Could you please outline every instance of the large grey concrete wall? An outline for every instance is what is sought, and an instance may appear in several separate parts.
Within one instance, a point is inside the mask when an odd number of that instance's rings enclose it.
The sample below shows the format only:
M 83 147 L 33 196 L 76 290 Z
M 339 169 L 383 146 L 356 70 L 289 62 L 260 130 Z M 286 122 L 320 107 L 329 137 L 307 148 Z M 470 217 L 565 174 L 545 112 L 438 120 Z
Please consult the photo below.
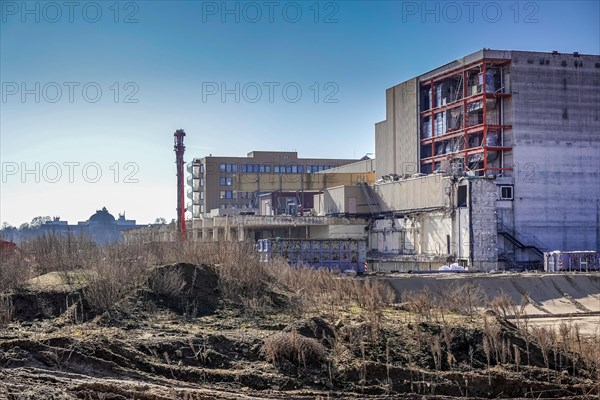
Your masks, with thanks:
M 386 120 L 376 124 L 376 173 L 378 177 L 389 174 L 412 174 L 419 172 L 418 163 L 418 131 L 417 98 L 417 77 L 407 81 L 386 90 Z
M 417 102 L 418 92 L 417 88 L 418 82 L 418 78 L 414 78 L 392 88 L 395 98 L 395 103 L 393 103 L 395 116 L 395 127 L 393 118 L 392 128 L 396 137 L 396 159 L 397 157 L 396 173 L 401 175 L 419 172 L 419 160 L 418 156 L 419 144 Z
M 515 227 L 516 236 L 526 241 L 532 236 L 549 250 L 600 250 L 600 56 L 522 52 L 513 51 L 511 65 L 513 145 L 515 175 L 514 184 L 513 221 L 508 222 Z
M 493 270 L 497 269 L 498 250 L 497 240 L 496 217 L 496 185 L 493 179 L 477 179 L 470 182 L 471 201 L 470 202 L 470 224 L 472 231 L 472 262 L 475 269 L 484 270 Z
M 388 121 L 385 120 L 375 124 L 375 153 L 376 157 L 375 162 L 375 166 L 376 178 L 381 178 L 381 176 L 393 173 L 394 168 L 393 155 L 393 141 L 391 133 L 388 126 Z

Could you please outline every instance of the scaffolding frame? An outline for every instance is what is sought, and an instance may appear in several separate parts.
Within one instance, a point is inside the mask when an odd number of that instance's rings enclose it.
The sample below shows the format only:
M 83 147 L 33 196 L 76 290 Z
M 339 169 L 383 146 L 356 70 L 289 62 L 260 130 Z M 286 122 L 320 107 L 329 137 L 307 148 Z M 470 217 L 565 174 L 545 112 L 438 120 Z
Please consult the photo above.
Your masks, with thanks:
M 444 161 L 462 159 L 466 169 L 470 165 L 469 158 L 474 155 L 481 154 L 482 167 L 471 170 L 479 175 L 486 175 L 491 171 L 512 171 L 512 168 L 504 166 L 504 157 L 506 152 L 511 151 L 513 147 L 503 146 L 505 130 L 513 129 L 511 125 L 504 124 L 504 98 L 511 98 L 511 93 L 505 90 L 504 74 L 503 67 L 510 65 L 511 60 L 503 59 L 484 58 L 477 61 L 454 68 L 420 82 L 420 95 L 429 92 L 428 99 L 428 109 L 420 109 L 419 114 L 420 159 L 421 171 L 426 166 L 431 166 L 431 172 L 435 172 L 437 164 L 441 166 Z M 458 83 L 458 88 L 454 97 L 450 102 L 442 104 L 437 95 L 438 86 L 442 89 L 444 84 L 449 84 L 454 78 Z M 493 68 L 498 68 L 500 72 L 500 86 L 498 90 L 488 91 L 487 82 L 487 72 Z M 460 127 L 456 129 L 445 130 L 445 123 L 446 113 L 456 109 L 460 119 Z M 448 141 L 463 138 L 462 149 L 436 154 L 437 146 L 448 146 Z M 469 104 L 473 108 L 479 106 L 478 101 L 482 110 L 481 121 L 475 124 L 469 125 Z M 498 100 L 495 109 L 499 110 L 496 123 L 490 123 L 488 112 L 488 100 Z M 469 93 L 469 83 L 476 74 L 481 81 L 477 86 L 477 93 Z M 488 158 L 489 152 L 498 152 L 499 166 L 488 165 Z M 441 115 L 443 133 L 437 134 L 436 129 L 436 115 Z M 470 138 L 474 135 L 481 135 L 482 141 L 476 146 L 470 146 Z M 495 145 L 488 145 L 488 136 L 492 134 L 496 134 L 500 140 Z M 430 136 L 423 138 L 422 129 L 425 124 L 430 124 Z M 423 150 L 430 146 L 431 155 L 422 155 Z

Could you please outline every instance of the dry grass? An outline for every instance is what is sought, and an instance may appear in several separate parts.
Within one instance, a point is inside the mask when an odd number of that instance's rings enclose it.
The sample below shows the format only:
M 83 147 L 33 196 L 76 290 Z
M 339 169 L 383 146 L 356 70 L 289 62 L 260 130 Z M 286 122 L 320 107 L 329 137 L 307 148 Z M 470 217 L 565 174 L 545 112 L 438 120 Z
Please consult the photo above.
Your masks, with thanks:
M 39 275 L 54 271 L 64 271 L 81 268 L 87 261 L 98 257 L 99 247 L 89 237 L 85 236 L 64 235 L 52 233 L 47 233 L 25 242 L 20 246 L 22 250 L 30 259 L 35 272 Z
M 0 327 L 3 327 L 10 323 L 11 319 L 12 321 L 13 309 L 12 298 L 8 295 L 0 294 Z
M 312 364 L 318 364 L 324 362 L 326 358 L 326 351 L 324 346 L 316 340 L 299 335 L 295 330 L 291 332 L 280 332 L 266 338 L 262 347 L 261 351 L 267 361 L 276 365 L 285 360 L 297 366 L 301 366 L 305 367 Z
M 106 246 L 100 249 L 96 260 L 90 260 L 91 268 L 88 269 L 88 279 L 89 284 L 83 291 L 84 298 L 95 311 L 111 311 L 127 305 L 123 303 L 131 293 L 145 284 L 150 266 L 153 258 L 137 246 L 115 244 Z
M 0 292 L 8 291 L 17 289 L 23 286 L 25 282 L 34 276 L 34 273 L 31 266 L 31 260 L 26 257 L 21 251 L 11 252 L 4 252 L 0 251 Z

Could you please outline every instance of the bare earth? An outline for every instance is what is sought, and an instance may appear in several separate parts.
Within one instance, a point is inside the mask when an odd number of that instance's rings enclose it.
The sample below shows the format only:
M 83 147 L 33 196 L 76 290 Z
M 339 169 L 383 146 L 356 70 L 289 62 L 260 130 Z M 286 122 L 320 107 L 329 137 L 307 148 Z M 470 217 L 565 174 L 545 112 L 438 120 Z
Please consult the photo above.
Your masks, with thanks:
M 194 318 L 147 294 L 138 294 L 127 309 L 86 317 L 84 312 L 79 313 L 76 303 L 66 303 L 65 286 L 81 284 L 77 272 L 74 277 L 52 275 L 32 281 L 30 289 L 36 296 L 24 295 L 14 299 L 17 314 L 23 316 L 0 331 L 0 399 L 134 399 L 143 400 L 194 399 L 314 399 L 481 398 L 593 398 L 598 394 L 597 373 L 586 372 L 586 363 L 566 354 L 550 359 L 550 372 L 545 367 L 545 359 L 539 347 L 525 341 L 511 321 L 484 312 L 474 317 L 446 315 L 443 324 L 451 330 L 450 347 L 446 347 L 442 322 L 438 318 L 427 321 L 417 318 L 399 306 L 388 309 L 383 313 L 380 331 L 371 339 L 364 311 L 356 307 L 294 318 L 277 312 L 249 315 L 235 305 L 219 302 Z M 503 291 L 519 302 L 527 295 L 532 300 L 527 310 L 533 324 L 550 325 L 563 321 L 582 324 L 584 334 L 597 335 L 600 324 L 600 278 L 596 275 L 524 275 L 475 275 L 395 276 L 375 279 L 388 279 L 397 292 L 427 288 L 439 290 L 456 281 L 469 280 L 481 286 L 489 297 Z M 282 332 L 291 332 L 321 343 L 326 352 L 324 358 L 313 362 L 282 359 L 275 363 L 268 360 L 263 350 L 265 339 Z M 502 359 L 487 358 L 483 343 L 483 322 L 497 326 L 504 347 L 520 349 L 520 362 L 510 350 Z M 433 345 L 436 339 L 441 341 L 440 353 L 443 357 L 438 368 Z M 44 318 L 44 313 L 57 315 Z

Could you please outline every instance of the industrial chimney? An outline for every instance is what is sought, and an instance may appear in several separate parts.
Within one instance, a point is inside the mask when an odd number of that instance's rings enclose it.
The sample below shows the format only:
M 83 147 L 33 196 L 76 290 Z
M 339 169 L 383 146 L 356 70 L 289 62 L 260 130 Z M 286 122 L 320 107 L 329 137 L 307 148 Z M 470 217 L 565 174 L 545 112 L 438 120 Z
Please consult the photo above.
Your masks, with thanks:
M 174 150 L 176 154 L 177 178 L 177 226 L 182 241 L 186 241 L 185 209 L 184 182 L 184 159 L 183 159 L 185 148 L 183 141 L 185 134 L 184 130 L 180 129 L 174 133 Z

